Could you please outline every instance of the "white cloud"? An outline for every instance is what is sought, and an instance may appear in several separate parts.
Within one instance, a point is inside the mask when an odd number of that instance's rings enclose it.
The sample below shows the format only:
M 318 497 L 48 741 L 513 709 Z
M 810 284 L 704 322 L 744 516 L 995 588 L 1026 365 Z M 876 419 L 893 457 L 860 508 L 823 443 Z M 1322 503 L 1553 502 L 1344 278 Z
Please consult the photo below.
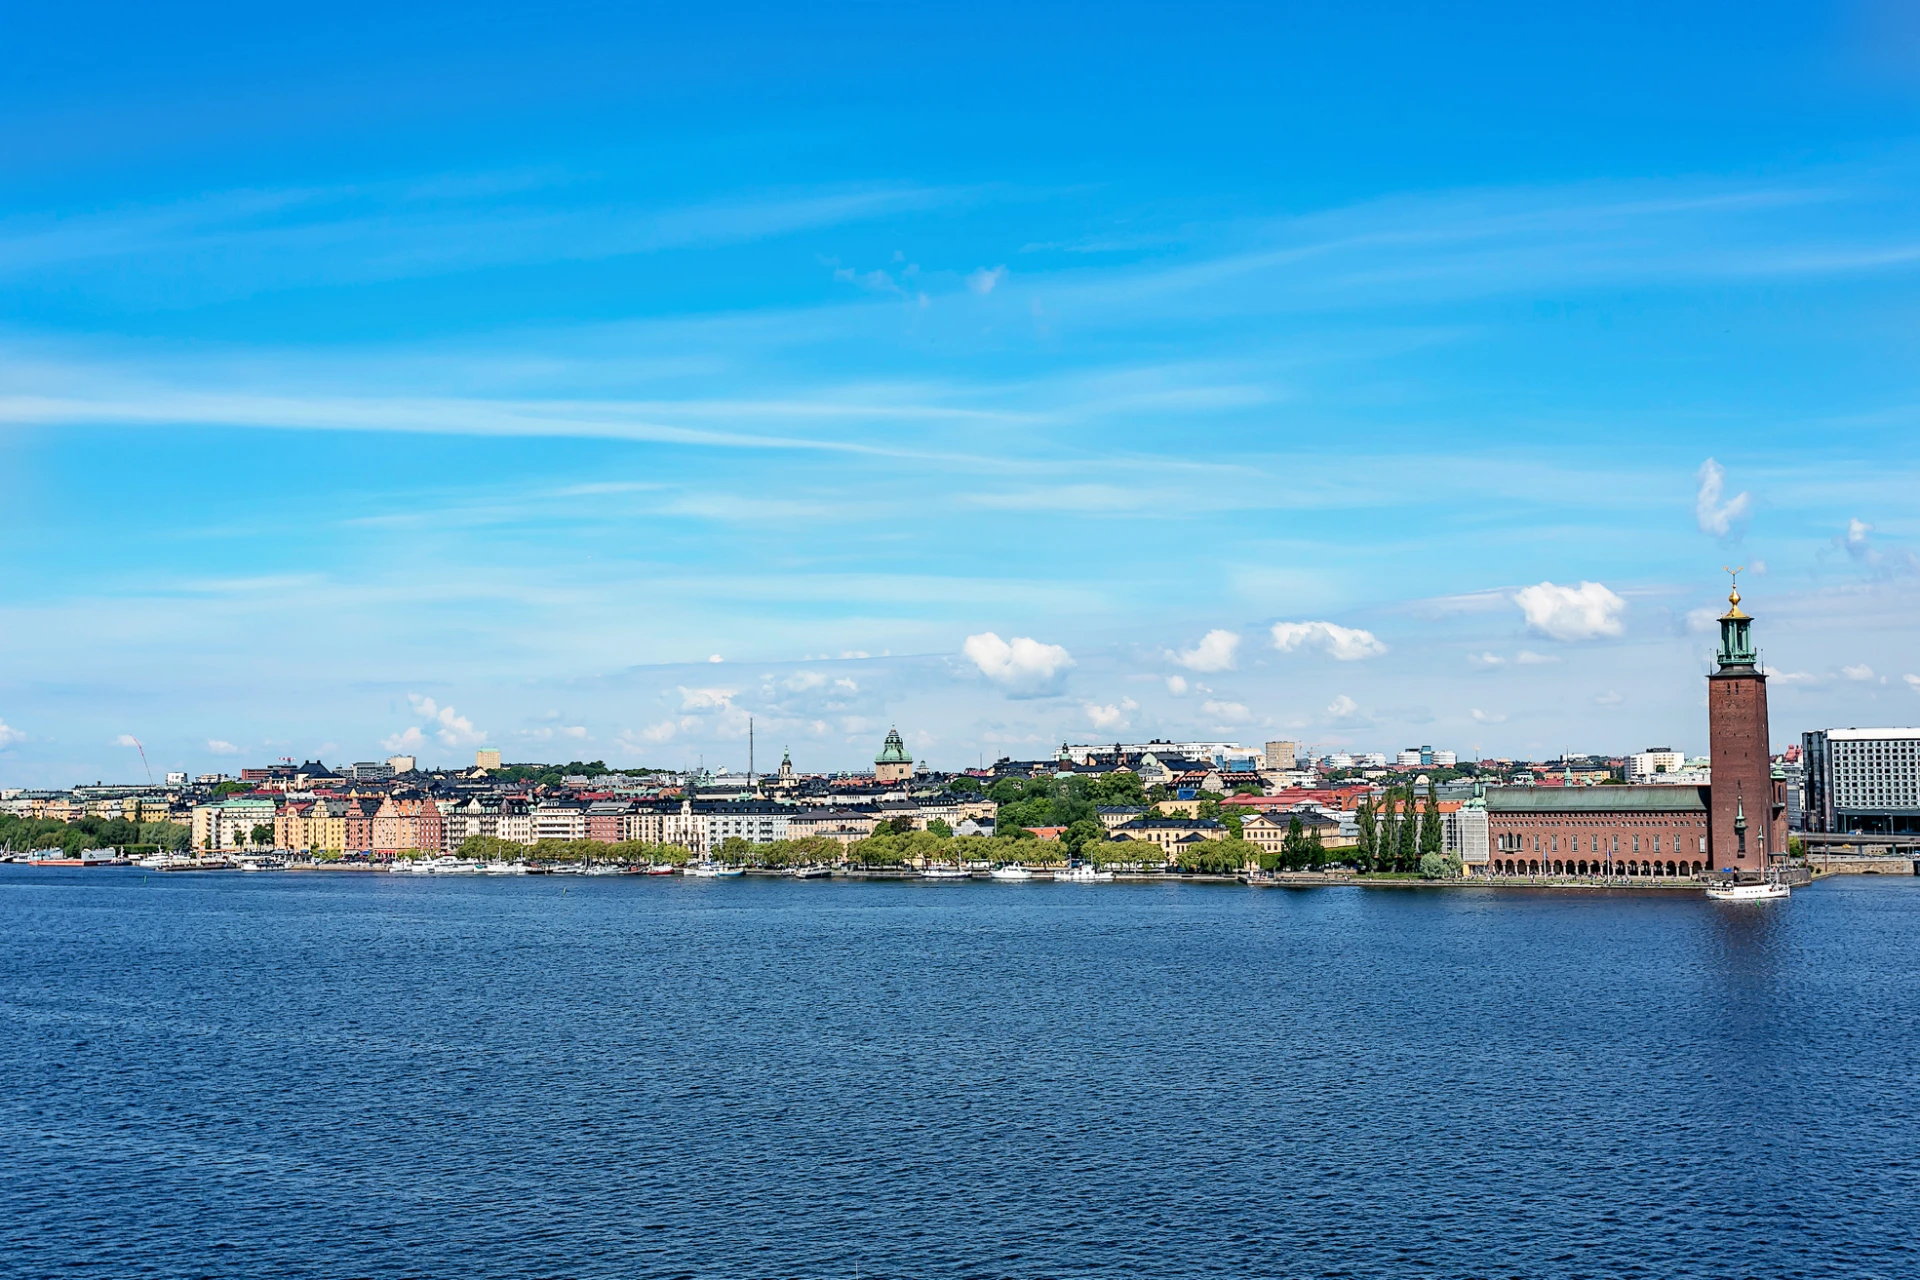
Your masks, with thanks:
M 1623 634 L 1624 627 L 1620 615 L 1625 611 L 1626 601 L 1602 584 L 1584 581 L 1577 587 L 1565 587 L 1546 582 L 1524 588 L 1515 594 L 1514 601 L 1523 611 L 1528 627 L 1551 638 L 1566 641 L 1576 641 Z
M 1843 545 L 1849 556 L 1855 559 L 1872 561 L 1877 558 L 1871 543 L 1871 536 L 1873 526 L 1856 518 L 1850 518 Z
M 587 737 L 587 729 L 583 726 L 562 727 L 560 733 L 565 737 L 575 739 L 583 739 Z
M 1903 676 L 1904 682 L 1917 693 L 1920 693 L 1920 675 L 1909 673 Z
M 224 740 L 214 739 L 209 739 L 206 744 L 209 751 L 219 755 L 234 755 L 239 753 L 239 748 L 233 744 Z
M 738 694 L 737 689 L 713 687 L 693 688 L 678 685 L 678 691 L 681 695 L 681 711 L 689 713 L 697 713 L 732 710 L 732 697 Z
M 1366 630 L 1347 628 L 1325 621 L 1275 623 L 1271 631 L 1273 648 L 1282 652 L 1293 652 L 1305 649 L 1321 650 L 1338 661 L 1353 661 L 1375 656 L 1387 652 L 1387 646 Z
M 1126 714 L 1137 708 L 1137 704 L 1131 698 L 1124 698 L 1120 703 L 1103 705 L 1091 703 L 1085 704 L 1085 709 L 1094 728 L 1100 730 L 1127 728 Z
M 1250 712 L 1244 704 L 1228 701 L 1206 700 L 1202 705 L 1202 712 L 1225 721 L 1243 721 L 1250 718 Z
M 1484 652 L 1477 654 L 1468 654 L 1468 661 L 1476 667 L 1486 669 L 1502 667 L 1506 664 L 1507 659 L 1500 655 L 1490 652 Z
M 1487 712 L 1475 707 L 1471 712 L 1472 718 L 1477 722 L 1485 724 L 1496 724 L 1506 722 L 1507 716 L 1503 713 L 1493 713 Z
M 1689 611 L 1685 618 L 1687 630 L 1694 634 L 1710 634 L 1717 629 L 1718 615 L 1713 608 L 1701 607 Z
M 1357 704 L 1349 695 L 1342 694 L 1336 696 L 1326 709 L 1326 714 L 1335 719 L 1345 719 L 1352 718 L 1358 715 L 1359 709 Z
M 1696 473 L 1699 484 L 1696 499 L 1696 519 L 1701 532 L 1723 538 L 1736 531 L 1748 516 L 1751 504 L 1750 495 L 1744 491 L 1722 503 L 1725 484 L 1725 471 L 1714 458 L 1708 458 Z
M 721 654 L 711 654 L 708 660 L 709 663 L 717 664 L 724 662 Z
M 1768 671 L 1769 680 L 1776 684 L 1816 684 L 1820 682 L 1820 677 L 1810 672 Z
M 982 268 L 970 274 L 967 278 L 967 285 L 972 292 L 983 297 L 991 293 L 1007 274 L 1007 269 L 1003 264 L 990 269 Z
M 1623 696 L 1613 690 L 1599 695 L 1593 699 L 1595 705 L 1606 707 L 1620 705 L 1623 701 Z
M 641 736 L 645 741 L 656 744 L 666 742 L 672 739 L 678 730 L 675 720 L 667 719 L 648 726 L 641 731 Z
M 1062 646 L 1043 643 L 1028 637 L 1014 637 L 1011 642 L 1002 640 L 997 634 L 989 632 L 967 637 L 963 646 L 963 654 L 986 677 L 1013 690 L 1035 690 L 1048 684 L 1061 672 L 1075 664 L 1069 652 Z
M 0 749 L 25 740 L 25 734 L 13 728 L 0 719 Z
M 1222 629 L 1216 629 L 1208 632 L 1194 648 L 1169 655 L 1180 665 L 1197 672 L 1216 672 L 1234 669 L 1237 648 L 1242 640 L 1238 634 Z
M 140 745 L 137 740 L 131 734 L 119 734 L 113 744 L 122 747 L 130 747 L 139 748 Z
M 476 729 L 468 717 L 459 715 L 451 705 L 438 706 L 434 699 L 409 693 L 408 698 L 414 710 L 439 726 L 435 731 L 436 737 L 447 746 L 460 746 L 477 745 L 486 742 L 487 734 Z M 418 728 L 407 731 L 415 737 L 414 746 L 425 741 Z
M 822 687 L 826 684 L 826 677 L 822 674 L 812 671 L 801 671 L 793 674 L 784 682 L 787 689 L 796 692 L 801 692 Z
M 1841 670 L 1842 675 L 1850 681 L 1867 682 L 1875 679 L 1875 673 L 1869 665 L 1865 664 L 1844 666 Z
M 410 726 L 402 732 L 387 737 L 381 740 L 381 746 L 390 752 L 399 753 L 414 752 L 426 745 L 426 739 L 421 729 L 417 726 Z
M 853 678 L 838 678 L 833 682 L 835 688 L 848 693 L 859 693 L 859 685 Z
M 1183 696 L 1188 692 L 1189 684 L 1185 677 L 1176 674 L 1165 677 L 1165 681 L 1168 692 L 1176 697 Z

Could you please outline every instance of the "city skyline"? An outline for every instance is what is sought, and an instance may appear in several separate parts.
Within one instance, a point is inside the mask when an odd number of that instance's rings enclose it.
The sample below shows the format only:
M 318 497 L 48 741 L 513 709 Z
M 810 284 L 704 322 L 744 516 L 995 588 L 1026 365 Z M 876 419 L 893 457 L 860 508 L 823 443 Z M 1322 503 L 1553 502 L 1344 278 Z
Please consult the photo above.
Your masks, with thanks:
M 890 724 L 948 768 L 1100 737 L 1230 737 L 1378 750 L 1427 741 L 1471 756 L 1706 747 L 1700 689 L 1731 564 L 1765 630 L 1776 743 L 1811 729 L 1920 719 L 1910 338 L 1915 78 L 1868 15 L 1752 30 L 1733 48 L 1714 22 L 1676 20 L 1655 35 L 1561 13 L 1457 35 L 1414 9 L 1284 20 L 1199 8 L 1172 31 L 1088 31 L 1056 9 L 984 10 L 961 30 L 929 14 L 866 14 L 836 35 L 752 5 L 724 17 L 575 15 L 533 33 L 462 12 L 457 48 L 425 17 L 350 47 L 285 13 L 246 29 L 117 15 L 114 40 L 78 40 L 54 12 L 32 17 L 47 45 L 83 50 L 0 82 L 10 186 L 0 205 L 0 467 L 15 481 L 0 521 L 0 787 L 139 777 L 138 738 L 157 776 L 280 758 L 470 760 L 474 751 L 674 768 L 744 755 L 745 721 L 826 769 L 859 767 Z M 729 51 L 698 74 L 672 67 L 680 47 Z M 1109 73 L 1146 60 L 1152 85 Z

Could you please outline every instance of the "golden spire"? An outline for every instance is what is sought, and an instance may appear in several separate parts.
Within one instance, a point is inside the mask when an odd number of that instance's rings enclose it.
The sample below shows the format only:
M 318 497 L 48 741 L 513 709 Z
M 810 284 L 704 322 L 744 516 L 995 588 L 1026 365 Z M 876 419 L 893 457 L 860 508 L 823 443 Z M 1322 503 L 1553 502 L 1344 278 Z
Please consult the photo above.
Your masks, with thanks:
M 1741 619 L 1747 616 L 1739 608 L 1741 598 L 1737 588 L 1737 573 L 1744 571 L 1745 566 L 1733 567 L 1723 566 L 1723 570 L 1729 573 L 1732 580 L 1732 584 L 1729 597 L 1729 612 L 1722 617 L 1732 619 Z

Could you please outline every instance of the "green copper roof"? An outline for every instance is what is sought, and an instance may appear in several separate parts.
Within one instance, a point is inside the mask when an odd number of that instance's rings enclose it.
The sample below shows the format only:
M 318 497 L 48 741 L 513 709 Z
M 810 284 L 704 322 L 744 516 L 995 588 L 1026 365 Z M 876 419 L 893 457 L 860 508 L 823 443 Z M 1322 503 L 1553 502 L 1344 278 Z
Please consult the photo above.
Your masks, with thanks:
M 1578 813 L 1613 812 L 1704 812 L 1706 808 L 1706 788 L 1671 784 L 1642 786 L 1608 786 L 1564 788 L 1518 787 L 1492 787 L 1486 792 L 1485 805 L 1490 815 L 1505 812 Z
M 875 759 L 875 764 L 912 764 L 912 758 L 907 752 L 897 728 L 892 728 L 888 733 L 881 752 Z

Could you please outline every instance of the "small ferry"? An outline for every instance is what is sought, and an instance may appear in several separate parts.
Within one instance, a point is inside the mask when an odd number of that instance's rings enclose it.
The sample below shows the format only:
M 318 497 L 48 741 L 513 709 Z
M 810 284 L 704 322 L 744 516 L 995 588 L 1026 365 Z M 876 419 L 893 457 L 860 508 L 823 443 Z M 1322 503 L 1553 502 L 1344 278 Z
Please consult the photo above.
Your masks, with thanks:
M 729 866 L 708 859 L 688 865 L 685 871 L 686 875 L 698 878 L 719 878 L 743 876 L 744 868 Z
M 1100 870 L 1090 864 L 1073 865 L 1055 872 L 1053 877 L 1056 882 L 1077 883 L 1109 882 L 1114 879 L 1113 872 Z
M 920 872 L 920 878 L 928 880 L 950 881 L 957 880 L 966 880 L 971 878 L 971 873 L 963 867 L 930 866 Z
M 990 869 L 989 878 L 994 881 L 1013 882 L 1032 881 L 1034 877 L 1032 872 L 1019 863 L 1014 863 Z
M 1756 882 L 1741 882 L 1733 880 L 1708 886 L 1705 890 L 1706 897 L 1711 900 L 1733 902 L 1754 902 L 1788 898 L 1791 893 L 1791 887 L 1782 881 L 1777 872 L 1770 870 L 1764 879 Z

